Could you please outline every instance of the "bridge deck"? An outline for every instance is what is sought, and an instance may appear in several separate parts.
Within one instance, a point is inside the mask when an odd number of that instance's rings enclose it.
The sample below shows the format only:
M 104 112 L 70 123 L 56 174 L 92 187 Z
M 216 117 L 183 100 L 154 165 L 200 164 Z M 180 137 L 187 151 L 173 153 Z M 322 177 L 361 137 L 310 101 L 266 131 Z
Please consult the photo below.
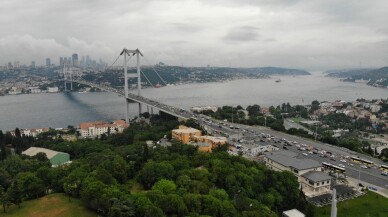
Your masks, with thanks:
M 132 93 L 128 93 L 128 97 L 127 100 L 131 102 L 140 103 L 154 108 L 166 113 L 185 120 L 190 119 L 193 114 L 182 109 L 171 106 L 152 100 L 145 97 L 136 95 Z M 113 93 L 125 98 L 125 94 L 124 91 L 118 90 L 114 88 L 107 86 L 103 85 L 99 85 L 89 82 L 76 79 L 72 80 L 74 82 L 103 90 L 109 92 Z

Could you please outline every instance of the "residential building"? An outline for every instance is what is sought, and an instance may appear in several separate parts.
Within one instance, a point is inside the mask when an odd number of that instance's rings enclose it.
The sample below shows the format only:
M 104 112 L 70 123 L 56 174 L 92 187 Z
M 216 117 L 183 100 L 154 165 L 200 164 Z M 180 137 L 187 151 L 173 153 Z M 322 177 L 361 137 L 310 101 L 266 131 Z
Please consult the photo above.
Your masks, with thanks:
M 200 142 L 210 143 L 212 147 L 213 148 L 217 146 L 218 145 L 225 145 L 227 143 L 227 139 L 226 137 L 222 137 L 206 136 L 199 136 L 201 137 L 195 136 L 194 139 L 195 141 Z
M 305 192 L 309 193 L 313 195 L 317 195 L 330 192 L 331 180 L 333 178 L 326 173 L 317 171 L 310 171 L 301 175 L 300 179 L 300 183 L 303 190 Z M 310 195 L 305 195 L 308 196 Z
M 99 137 L 104 134 L 108 134 L 121 133 L 125 128 L 129 127 L 129 124 L 122 120 L 118 120 L 111 123 L 107 123 L 103 121 L 87 122 L 81 123 L 80 122 L 78 131 L 82 137 Z
M 30 148 L 22 152 L 22 154 L 29 156 L 34 156 L 38 154 L 38 153 L 42 153 L 46 154 L 46 155 L 53 167 L 54 167 L 65 164 L 70 163 L 70 157 L 68 153 L 60 152 L 55 151 L 53 150 L 37 147 L 30 147 Z
M 206 152 L 210 152 L 208 153 L 212 152 L 212 145 L 210 143 L 206 142 L 194 142 L 196 143 L 192 143 L 192 145 L 197 146 L 199 151 Z
M 187 127 L 180 124 L 179 129 L 176 129 L 172 130 L 172 138 L 177 140 L 185 144 L 187 144 L 191 142 L 194 137 L 195 136 L 200 137 L 202 136 L 202 132 L 201 131 L 194 128 Z

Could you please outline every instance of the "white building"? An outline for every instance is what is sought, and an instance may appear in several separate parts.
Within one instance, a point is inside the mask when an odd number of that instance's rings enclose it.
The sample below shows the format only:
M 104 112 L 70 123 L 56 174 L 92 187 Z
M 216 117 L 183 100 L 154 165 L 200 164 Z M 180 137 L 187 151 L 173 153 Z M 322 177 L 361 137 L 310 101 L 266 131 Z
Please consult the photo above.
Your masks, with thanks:
M 125 122 L 126 121 L 121 120 L 117 120 L 110 124 L 102 121 L 88 122 L 81 123 L 78 130 L 81 136 L 84 137 L 98 137 L 104 134 L 111 134 L 124 132 L 122 131 L 130 125 Z
M 59 91 L 58 87 L 48 87 L 47 90 L 49 93 L 55 93 Z

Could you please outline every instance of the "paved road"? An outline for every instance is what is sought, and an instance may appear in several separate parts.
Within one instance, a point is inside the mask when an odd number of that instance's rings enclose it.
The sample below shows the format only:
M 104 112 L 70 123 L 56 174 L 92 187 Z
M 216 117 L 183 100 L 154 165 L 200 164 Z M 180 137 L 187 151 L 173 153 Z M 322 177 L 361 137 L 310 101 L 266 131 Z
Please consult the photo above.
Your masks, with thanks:
M 243 145 L 243 149 L 247 154 L 249 149 L 255 147 L 266 144 L 275 145 L 281 149 L 282 149 L 285 143 L 281 140 L 283 139 L 297 144 L 292 144 L 292 146 L 286 146 L 288 150 L 298 153 L 300 158 L 308 158 L 313 159 L 319 162 L 327 162 L 336 165 L 343 164 L 345 167 L 347 176 L 351 177 L 358 180 L 360 178 L 361 181 L 383 188 L 388 189 L 388 177 L 381 175 L 380 169 L 378 168 L 383 162 L 377 159 L 357 153 L 341 147 L 334 146 L 316 141 L 287 134 L 259 126 L 250 126 L 232 123 L 223 122 L 223 126 L 219 120 L 215 120 L 205 116 L 198 116 L 199 122 L 205 127 L 214 131 L 218 131 L 229 136 L 229 138 L 235 138 L 238 140 L 244 140 L 240 143 L 234 142 L 230 139 L 230 142 Z M 316 149 L 331 152 L 335 161 L 325 157 L 320 157 L 320 154 L 307 153 L 309 151 L 300 151 L 296 145 L 300 145 L 305 144 Z M 361 165 L 354 162 L 350 162 L 350 159 L 346 159 L 345 156 L 358 156 L 362 158 L 370 160 L 375 163 L 376 167 L 365 169 L 360 167 Z M 263 138 L 262 133 L 271 137 L 274 137 L 277 142 L 272 139 L 270 141 L 266 138 Z M 339 161 L 344 159 L 346 163 Z M 230 128 L 232 124 L 233 129 Z M 304 152 L 307 156 L 303 155 Z

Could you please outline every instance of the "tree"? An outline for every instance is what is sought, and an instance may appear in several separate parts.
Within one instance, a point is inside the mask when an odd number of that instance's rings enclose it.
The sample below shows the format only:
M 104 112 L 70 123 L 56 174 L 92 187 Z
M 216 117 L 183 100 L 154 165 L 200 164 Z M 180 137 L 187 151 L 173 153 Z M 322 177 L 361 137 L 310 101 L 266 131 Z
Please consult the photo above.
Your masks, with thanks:
M 312 113 L 320 108 L 320 104 L 319 101 L 315 100 L 313 101 L 312 102 L 310 112 L 311 113 Z
M 6 210 L 6 206 L 9 205 L 9 201 L 8 196 L 6 193 L 5 188 L 4 190 L 3 186 L 0 185 L 0 203 L 1 203 L 3 207 L 3 211 L 5 214 Z
M 154 191 L 158 191 L 164 194 L 171 194 L 175 192 L 176 188 L 176 186 L 174 182 L 169 180 L 163 179 L 161 179 L 161 180 L 157 182 L 152 186 L 152 190 Z
M 11 186 L 7 189 L 7 195 L 9 199 L 9 203 L 10 202 L 16 205 L 20 208 L 20 205 L 22 201 L 22 193 L 19 187 L 19 185 L 17 181 L 14 181 Z
M 256 104 L 252 105 L 254 106 L 249 106 L 245 109 L 248 111 L 249 116 L 257 116 L 260 112 L 260 106 Z
M 152 161 L 148 161 L 143 168 L 139 173 L 138 180 L 145 188 L 150 189 L 153 184 L 162 179 L 171 179 L 174 177 L 175 173 L 173 166 L 170 163 L 166 162 L 162 162 L 160 163 Z
M 21 191 L 23 197 L 27 198 L 28 199 L 32 199 L 37 198 L 44 195 L 45 193 L 45 188 L 42 181 L 37 177 L 35 173 L 29 172 L 21 172 L 16 176 L 16 180 L 18 181 L 20 191 Z

